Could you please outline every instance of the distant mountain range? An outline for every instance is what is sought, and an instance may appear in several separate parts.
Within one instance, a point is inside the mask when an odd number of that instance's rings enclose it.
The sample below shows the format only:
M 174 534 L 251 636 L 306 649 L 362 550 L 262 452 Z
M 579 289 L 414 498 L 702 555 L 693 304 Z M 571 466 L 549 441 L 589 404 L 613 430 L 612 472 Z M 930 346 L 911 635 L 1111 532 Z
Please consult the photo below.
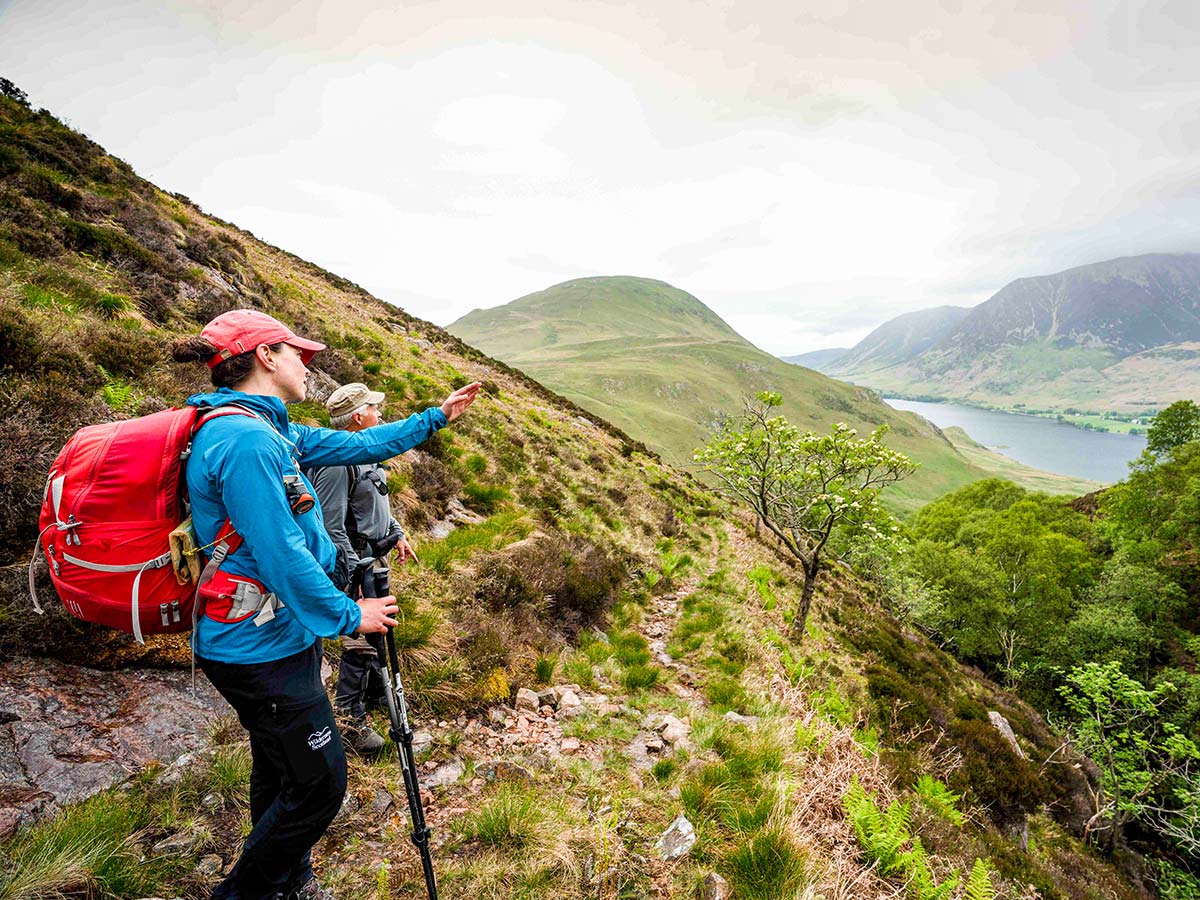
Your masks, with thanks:
M 906 314 L 890 320 L 829 366 L 829 373 L 888 392 L 1053 410 L 1079 409 L 1133 413 L 1153 411 L 1176 400 L 1200 395 L 1200 254 L 1155 254 L 1110 260 L 1050 275 L 1017 279 L 975 308 L 942 307 Z
M 904 314 L 884 323 L 839 358 L 828 370 L 832 373 L 869 371 L 906 362 L 917 357 L 934 346 L 957 326 L 971 311 L 966 307 L 942 306 Z
M 849 351 L 849 348 L 829 348 L 781 358 L 786 362 L 807 367 L 826 374 L 830 366 L 835 363 L 842 356 Z
M 984 476 L 990 471 L 968 461 L 938 430 L 919 417 L 891 409 L 874 392 L 836 381 L 810 369 L 788 364 L 754 347 L 697 298 L 664 282 L 634 277 L 596 277 L 569 281 L 491 309 L 473 311 L 446 328 L 454 335 L 513 366 L 628 431 L 674 463 L 690 466 L 693 452 L 723 416 L 739 413 L 744 399 L 766 388 L 784 394 L 784 414 L 798 426 L 822 431 L 841 420 L 865 433 L 882 423 L 891 426 L 888 442 L 923 464 L 917 475 L 895 488 L 894 506 L 907 511 L 951 488 Z

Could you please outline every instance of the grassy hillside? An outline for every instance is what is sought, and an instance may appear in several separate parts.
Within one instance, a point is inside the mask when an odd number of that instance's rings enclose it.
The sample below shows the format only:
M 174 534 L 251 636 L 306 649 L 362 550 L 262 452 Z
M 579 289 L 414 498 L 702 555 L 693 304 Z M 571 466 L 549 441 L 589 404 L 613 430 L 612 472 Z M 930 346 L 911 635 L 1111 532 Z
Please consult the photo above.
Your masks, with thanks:
M 918 474 L 897 487 L 890 500 L 897 509 L 908 512 L 934 497 L 985 474 L 965 460 L 934 428 L 916 416 L 891 409 L 872 393 L 834 380 L 809 369 L 788 364 L 758 349 L 735 333 L 697 299 L 662 282 L 630 277 L 601 277 L 570 281 L 495 309 L 474 311 L 447 327 L 449 331 L 520 370 L 641 439 L 675 465 L 686 466 L 721 416 L 738 413 L 745 398 L 765 389 L 782 392 L 784 414 L 800 427 L 823 431 L 841 420 L 865 433 L 883 423 L 891 427 L 888 443 L 922 463 Z
M 394 461 L 390 484 L 422 561 L 391 573 L 402 606 L 398 636 L 416 721 L 430 738 L 420 757 L 443 897 L 542 900 L 693 897 L 718 874 L 740 898 L 912 898 L 919 878 L 944 880 L 984 859 L 1000 897 L 1133 899 L 1144 895 L 1123 872 L 1082 845 L 1077 802 L 1087 782 L 1075 765 L 1048 765 L 1060 742 L 1034 712 L 894 618 L 877 585 L 840 568 L 826 572 L 803 645 L 782 639 L 798 594 L 794 569 L 739 516 L 615 427 L 442 331 L 154 187 L 47 113 L 0 96 L 0 468 L 0 655 L 56 655 L 92 666 L 185 665 L 184 641 L 158 638 L 139 648 L 129 637 L 80 624 L 51 602 L 45 618 L 30 615 L 24 575 L 46 469 L 66 437 L 79 425 L 162 409 L 203 385 L 202 372 L 167 362 L 165 343 L 229 307 L 261 307 L 332 348 L 317 357 L 312 388 L 321 397 L 337 382 L 361 380 L 388 393 L 392 415 L 423 407 L 470 378 L 486 387 L 469 414 L 423 448 Z M 150 770 L 0 842 L 0 896 L 11 898 L 206 897 L 247 830 L 248 747 L 232 722 L 212 734 L 213 749 L 169 772 Z M 407 838 L 400 770 L 390 753 L 374 763 L 351 762 L 349 800 L 313 856 L 317 872 L 343 898 L 394 900 L 423 896 L 417 860 Z M 697 842 L 679 859 L 663 861 L 655 842 L 679 814 L 694 823 Z M 808 383 L 828 414 L 875 402 L 855 389 L 814 378 Z M 907 811 L 901 830 L 882 836 L 870 809 L 896 801 Z M 26 795 L 12 782 L 37 775 L 36 759 L 0 775 L 6 804 Z M 37 750 L 87 760 L 90 733 L 78 728 L 65 746 Z M 1006 714 L 1026 761 L 985 720 L 990 709 Z M 20 743 L 21 723 L 0 716 L 0 754 Z M 896 869 L 881 866 L 881 839 L 913 852 Z M 323 421 L 319 402 L 293 405 L 294 418 Z M 477 517 L 448 531 L 448 513 L 461 503 Z M 518 688 L 553 688 L 518 710 Z

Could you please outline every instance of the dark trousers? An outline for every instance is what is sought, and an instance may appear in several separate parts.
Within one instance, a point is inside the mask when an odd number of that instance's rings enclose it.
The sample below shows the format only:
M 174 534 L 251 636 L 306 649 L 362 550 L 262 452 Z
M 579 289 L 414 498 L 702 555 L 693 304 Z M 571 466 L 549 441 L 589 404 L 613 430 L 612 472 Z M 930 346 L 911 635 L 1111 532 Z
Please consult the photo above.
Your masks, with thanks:
M 212 893 L 212 900 L 265 900 L 292 891 L 313 877 L 309 853 L 338 812 L 347 788 L 347 767 L 343 745 L 320 677 L 321 641 L 307 650 L 273 663 L 235 664 L 198 659 L 200 666 L 218 691 L 231 704 L 249 734 L 252 756 L 250 783 L 250 812 L 253 826 L 234 868 Z
M 339 663 L 334 702 L 337 713 L 349 717 L 358 723 L 365 723 L 368 702 L 374 701 L 382 703 L 384 686 L 385 670 L 383 659 L 383 636 L 379 634 L 360 635 L 356 640 L 343 639 L 343 653 Z M 369 569 L 363 577 L 362 597 L 379 597 L 388 595 L 387 572 L 377 573 Z M 364 638 L 369 648 L 360 645 Z

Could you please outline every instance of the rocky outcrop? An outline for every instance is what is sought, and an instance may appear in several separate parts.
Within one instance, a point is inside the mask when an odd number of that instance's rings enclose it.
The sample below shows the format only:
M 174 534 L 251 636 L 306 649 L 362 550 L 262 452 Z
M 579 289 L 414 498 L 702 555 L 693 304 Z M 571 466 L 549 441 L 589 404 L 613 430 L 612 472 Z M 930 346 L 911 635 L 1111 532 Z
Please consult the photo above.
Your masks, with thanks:
M 0 839 L 10 834 L 19 826 L 54 811 L 61 804 L 82 800 L 122 781 L 149 763 L 170 763 L 183 754 L 205 746 L 212 721 L 229 709 L 201 674 L 197 676 L 197 697 L 191 695 L 190 676 L 186 671 L 142 669 L 112 672 L 95 670 L 46 659 L 16 659 L 0 664 Z

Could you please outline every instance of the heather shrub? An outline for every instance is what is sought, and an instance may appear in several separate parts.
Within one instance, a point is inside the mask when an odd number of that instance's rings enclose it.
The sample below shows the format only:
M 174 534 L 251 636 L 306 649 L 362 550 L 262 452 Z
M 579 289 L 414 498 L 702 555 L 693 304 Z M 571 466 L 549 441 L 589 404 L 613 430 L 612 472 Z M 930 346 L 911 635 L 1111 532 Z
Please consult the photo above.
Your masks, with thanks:
M 438 459 L 426 452 L 424 447 L 413 453 L 409 483 L 427 513 L 438 518 L 445 514 L 449 500 L 457 496 L 461 487 L 460 481 L 451 469 Z
M 164 341 L 154 335 L 140 329 L 125 328 L 112 324 L 93 323 L 82 329 L 78 337 L 79 344 L 86 348 L 94 362 L 113 375 L 128 378 L 136 378 L 145 374 L 156 365 L 167 360 Z
M 581 630 L 601 623 L 615 601 L 624 570 L 622 564 L 582 537 L 543 536 L 488 557 L 476 569 L 473 590 L 474 597 L 493 611 L 525 611 L 547 628 L 573 639 Z
M 994 727 L 989 722 L 976 720 L 955 720 L 947 731 L 948 736 L 963 758 L 963 765 L 948 777 L 948 787 L 956 793 L 966 796 L 976 805 L 983 807 L 998 826 L 1011 828 L 1022 824 L 1027 816 L 1049 800 L 1047 786 L 1030 762 L 1018 756 Z

